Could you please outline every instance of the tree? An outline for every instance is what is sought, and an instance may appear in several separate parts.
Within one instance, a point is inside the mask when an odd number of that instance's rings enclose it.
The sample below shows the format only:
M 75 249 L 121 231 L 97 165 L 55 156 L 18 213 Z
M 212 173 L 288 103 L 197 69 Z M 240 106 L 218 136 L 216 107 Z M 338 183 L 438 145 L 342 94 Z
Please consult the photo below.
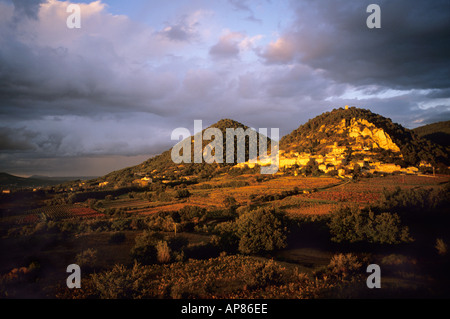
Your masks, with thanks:
M 398 244 L 413 241 L 410 236 L 408 227 L 402 226 L 399 215 L 386 212 L 376 214 L 370 210 L 363 210 L 355 206 L 350 207 L 340 207 L 337 211 L 333 213 L 329 223 L 330 232 L 333 236 L 331 241 L 340 242 L 366 242 L 384 244 Z
M 361 175 L 361 168 L 359 164 L 355 164 L 353 170 L 353 178 L 355 179 L 359 176 Z
M 232 196 L 227 196 L 223 201 L 224 205 L 230 212 L 234 213 L 238 207 L 238 205 L 236 199 Z
M 286 219 L 284 214 L 272 208 L 267 208 L 263 207 L 255 210 L 244 213 L 237 220 L 237 234 L 239 238 L 239 252 L 246 254 L 256 254 L 270 251 L 286 247 L 287 231 L 287 226 Z
M 144 231 L 141 235 L 136 237 L 135 242 L 136 242 L 135 246 L 131 249 L 131 256 L 138 262 L 144 264 L 151 264 L 157 262 L 157 252 L 156 245 L 163 237 L 157 233 L 149 231 Z
M 176 198 L 180 199 L 189 197 L 191 195 L 189 191 L 186 189 L 180 189 L 178 190 L 177 190 L 176 194 Z
M 88 249 L 83 251 L 76 256 L 76 264 L 85 269 L 92 269 L 94 266 L 97 260 L 97 250 L 95 249 L 90 248 Z
M 321 172 L 319 169 L 319 166 L 317 162 L 312 157 L 305 166 L 305 167 L 300 171 L 306 175 L 308 175 L 319 176 Z
M 363 240 L 364 236 L 364 231 L 361 226 L 364 224 L 363 216 L 361 215 L 361 211 L 355 206 L 346 206 L 340 207 L 332 214 L 330 221 L 328 225 L 332 236 L 332 241 L 339 242 L 355 242 Z

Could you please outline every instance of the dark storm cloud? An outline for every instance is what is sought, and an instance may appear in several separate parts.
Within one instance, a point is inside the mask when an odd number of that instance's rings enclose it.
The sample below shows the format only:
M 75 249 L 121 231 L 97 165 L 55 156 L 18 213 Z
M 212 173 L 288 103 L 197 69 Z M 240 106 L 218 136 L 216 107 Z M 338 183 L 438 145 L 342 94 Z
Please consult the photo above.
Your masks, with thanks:
M 286 30 L 277 43 L 272 43 L 262 55 L 268 63 L 300 61 L 314 68 L 327 70 L 327 75 L 337 81 L 360 85 L 376 84 L 397 88 L 445 88 L 450 86 L 450 2 L 446 0 L 426 1 L 412 1 L 406 0 L 390 1 L 378 0 L 381 10 L 381 29 L 368 29 L 365 22 L 369 14 L 365 10 L 372 1 L 322 0 L 324 1 L 312 1 L 294 2 L 296 21 Z
M 17 115 L 26 116 L 36 116 L 48 114 L 84 114 L 116 111 L 122 111 L 124 104 L 131 110 L 148 112 L 158 114 L 164 114 L 167 110 L 158 106 L 155 102 L 172 92 L 177 80 L 170 73 L 143 72 L 142 68 L 124 65 L 119 57 L 93 39 L 85 44 L 89 49 L 97 51 L 103 61 L 86 56 L 70 53 L 66 48 L 32 47 L 12 39 L 0 49 L 0 97 L 1 113 L 11 116 Z
M 38 134 L 37 133 L 31 132 L 23 128 L 17 129 L 19 128 L 0 127 L 0 151 L 20 151 L 31 150 L 36 149 L 29 140 L 34 137 Z
M 437 89 L 433 90 L 427 94 L 427 97 L 432 98 L 450 98 L 450 88 L 445 88 L 447 89 Z

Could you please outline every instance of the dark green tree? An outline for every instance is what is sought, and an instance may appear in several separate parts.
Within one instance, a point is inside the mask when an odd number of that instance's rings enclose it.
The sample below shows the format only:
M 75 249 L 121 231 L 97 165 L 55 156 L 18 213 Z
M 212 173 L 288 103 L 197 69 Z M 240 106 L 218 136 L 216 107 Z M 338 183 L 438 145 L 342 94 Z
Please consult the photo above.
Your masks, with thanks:
M 264 208 L 266 207 L 243 213 L 236 221 L 237 227 L 237 234 L 239 238 L 239 252 L 246 254 L 256 254 L 286 247 L 287 233 L 287 226 L 286 219 L 284 214 L 272 208 Z

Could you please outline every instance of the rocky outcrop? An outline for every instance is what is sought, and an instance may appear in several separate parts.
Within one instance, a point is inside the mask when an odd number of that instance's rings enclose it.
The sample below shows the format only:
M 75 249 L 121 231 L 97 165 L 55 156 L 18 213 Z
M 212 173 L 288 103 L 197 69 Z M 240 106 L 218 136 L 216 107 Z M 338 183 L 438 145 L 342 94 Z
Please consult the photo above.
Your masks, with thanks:
M 372 139 L 372 148 L 380 148 L 391 151 L 396 152 L 400 152 L 400 148 L 394 143 L 389 135 L 382 129 L 378 128 L 373 124 L 363 119 L 355 119 L 353 118 L 348 128 L 348 132 L 349 137 L 354 138 L 358 141 L 359 140 L 363 140 L 367 138 Z

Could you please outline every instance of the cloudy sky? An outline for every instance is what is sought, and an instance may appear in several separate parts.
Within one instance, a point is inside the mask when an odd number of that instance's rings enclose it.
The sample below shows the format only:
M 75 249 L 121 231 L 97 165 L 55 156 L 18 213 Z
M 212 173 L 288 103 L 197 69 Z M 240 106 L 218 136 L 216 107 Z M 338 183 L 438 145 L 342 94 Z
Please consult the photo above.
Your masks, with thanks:
M 369 109 L 409 128 L 450 118 L 450 1 L 372 0 L 292 0 L 209 0 L 131 1 L 111 0 L 72 2 L 81 5 L 81 28 L 67 28 L 67 8 L 71 2 L 51 0 L 0 0 L 0 170 L 19 175 L 80 176 L 105 174 L 113 170 L 137 164 L 173 145 L 169 135 L 176 127 L 185 127 L 193 131 L 193 119 L 202 119 L 205 128 L 223 118 L 232 118 L 254 128 L 279 128 L 281 136 L 287 134 L 312 117 L 347 104 Z M 372 2 L 381 7 L 381 29 L 368 29 L 366 8 Z

